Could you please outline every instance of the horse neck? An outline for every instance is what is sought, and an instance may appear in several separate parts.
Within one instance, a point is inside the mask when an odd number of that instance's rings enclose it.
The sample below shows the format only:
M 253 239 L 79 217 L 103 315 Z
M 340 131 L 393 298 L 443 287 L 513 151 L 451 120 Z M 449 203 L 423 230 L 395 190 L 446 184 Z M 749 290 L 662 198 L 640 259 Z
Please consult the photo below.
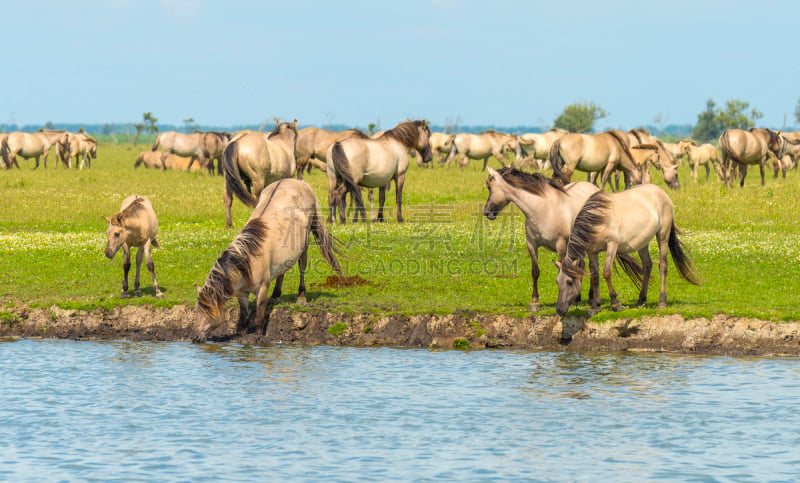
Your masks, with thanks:
M 522 188 L 518 188 L 506 183 L 504 188 L 505 193 L 509 200 L 517 206 L 527 219 L 537 224 L 554 213 L 559 213 L 559 208 L 553 203 L 551 197 L 558 193 L 547 193 L 543 195 L 534 194 Z

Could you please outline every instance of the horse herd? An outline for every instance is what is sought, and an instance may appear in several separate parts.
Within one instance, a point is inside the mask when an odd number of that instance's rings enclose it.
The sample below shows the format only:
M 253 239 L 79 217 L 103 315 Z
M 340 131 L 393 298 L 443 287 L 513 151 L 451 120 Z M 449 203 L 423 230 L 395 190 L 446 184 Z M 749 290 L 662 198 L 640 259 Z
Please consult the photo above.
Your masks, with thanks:
M 580 134 L 557 131 L 516 136 L 492 131 L 480 135 L 431 133 L 426 121 L 407 121 L 371 137 L 355 129 L 338 133 L 315 128 L 297 129 L 297 120 L 277 123 L 271 132 L 243 131 L 230 135 L 223 133 L 160 133 L 149 153 L 142 153 L 136 163 L 158 168 L 190 169 L 194 163 L 211 171 L 216 158 L 218 171 L 225 175 L 226 227 L 232 226 L 230 210 L 233 196 L 254 209 L 245 226 L 217 260 L 203 287 L 199 289 L 195 330 L 199 341 L 224 319 L 222 308 L 227 300 L 236 296 L 241 307 L 237 331 L 251 324 L 265 331 L 267 305 L 280 297 L 284 273 L 297 263 L 300 271 L 299 303 L 305 303 L 304 282 L 309 234 L 313 232 L 325 260 L 341 276 L 335 240 L 326 229 L 321 206 L 308 184 L 302 181 L 303 173 L 315 166 L 327 172 L 328 183 L 328 223 L 345 221 L 345 199 L 348 194 L 355 205 L 354 220 L 367 219 L 361 189 L 379 189 L 378 221 L 383 221 L 385 196 L 392 179 L 395 184 L 397 221 L 402 222 L 402 191 L 411 156 L 422 166 L 431 166 L 434 159 L 447 168 L 454 159 L 462 169 L 472 159 L 483 160 L 489 194 L 482 213 L 491 221 L 511 202 L 524 213 L 527 246 L 532 263 L 531 311 L 540 310 L 538 250 L 541 246 L 557 254 L 559 292 L 555 310 L 562 316 L 580 298 L 587 257 L 590 275 L 589 303 L 592 311 L 599 309 L 599 278 L 602 273 L 608 287 L 611 310 L 621 309 L 611 279 L 615 262 L 641 289 L 637 305 L 645 304 L 653 264 L 648 250 L 651 239 L 657 239 L 660 276 L 659 308 L 666 307 L 667 253 L 671 256 L 680 275 L 691 284 L 701 283 L 678 237 L 672 202 L 664 190 L 650 182 L 650 165 L 662 171 L 667 186 L 679 189 L 677 167 L 685 157 L 696 181 L 698 167 L 705 166 L 707 179 L 712 167 L 723 182 L 732 184 L 737 172 L 742 186 L 749 166 L 759 165 L 763 185 L 765 166 L 771 160 L 776 173 L 796 165 L 800 149 L 800 135 L 760 128 L 726 130 L 719 139 L 719 149 L 685 140 L 668 144 L 641 130 Z M 129 197 L 108 221 L 106 256 L 112 258 L 121 247 L 124 253 L 123 296 L 127 296 L 130 247 L 139 247 L 134 290 L 139 296 L 139 270 L 145 254 L 157 296 L 161 297 L 149 248 L 156 246 L 157 219 L 147 198 Z M 46 156 L 50 144 L 62 145 L 60 153 L 76 153 L 68 143 L 73 136 L 95 146 L 96 142 L 83 132 L 77 135 L 56 131 L 40 131 L 21 141 L 14 133 L 3 136 L 1 149 L 7 169 L 16 164 L 15 154 L 30 157 Z M 589 181 L 571 182 L 574 171 L 589 172 Z M 489 156 L 498 159 L 503 166 L 498 171 L 487 166 Z M 616 178 L 616 191 L 604 191 L 612 173 Z M 257 294 L 254 317 L 249 308 L 250 293 Z M 521 168 L 552 169 L 553 177 Z M 606 251 L 606 262 L 600 271 L 598 253 Z M 619 173 L 623 176 L 626 189 L 619 191 Z M 513 168 L 507 158 L 509 152 L 516 154 Z M 271 298 L 267 293 L 273 279 L 276 283 Z M 639 263 L 629 254 L 638 253 Z M 37 156 L 34 141 L 40 144 Z
M 72 167 L 72 158 L 75 158 L 76 167 L 82 169 L 85 164 L 88 170 L 91 166 L 91 160 L 97 157 L 97 141 L 89 135 L 81 128 L 77 133 L 61 130 L 54 130 L 42 129 L 34 133 L 22 132 L 0 133 L 0 151 L 6 169 L 20 168 L 16 157 L 18 155 L 26 159 L 35 158 L 35 169 L 39 167 L 40 160 L 43 156 L 44 167 L 47 167 L 48 156 L 51 148 L 55 147 L 55 167 L 57 167 L 59 159 L 67 169 Z

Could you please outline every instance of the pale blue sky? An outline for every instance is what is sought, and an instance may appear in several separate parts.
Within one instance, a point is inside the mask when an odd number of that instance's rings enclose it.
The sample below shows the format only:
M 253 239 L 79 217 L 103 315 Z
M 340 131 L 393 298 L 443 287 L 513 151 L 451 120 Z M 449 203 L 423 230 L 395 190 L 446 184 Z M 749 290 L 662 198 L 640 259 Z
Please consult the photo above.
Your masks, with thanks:
M 513 0 L 472 1 L 440 0 L 353 1 L 147 0 L 4 1 L 0 123 L 33 124 L 51 122 L 119 123 L 140 121 L 142 113 L 151 110 L 160 122 L 176 124 L 191 116 L 200 124 L 222 126 L 257 123 L 277 117 L 311 125 L 342 124 L 361 126 L 378 121 L 385 128 L 407 118 L 424 118 L 436 123 L 548 126 L 568 103 L 594 101 L 611 114 L 596 127 L 628 128 L 651 123 L 659 113 L 670 124 L 694 123 L 709 97 L 721 104 L 730 99 L 742 99 L 765 114 L 758 124 L 780 128 L 786 113 L 789 125 L 794 125 L 793 112 L 799 97 L 797 44 L 800 1 L 731 1 L 557 0 L 548 2 Z

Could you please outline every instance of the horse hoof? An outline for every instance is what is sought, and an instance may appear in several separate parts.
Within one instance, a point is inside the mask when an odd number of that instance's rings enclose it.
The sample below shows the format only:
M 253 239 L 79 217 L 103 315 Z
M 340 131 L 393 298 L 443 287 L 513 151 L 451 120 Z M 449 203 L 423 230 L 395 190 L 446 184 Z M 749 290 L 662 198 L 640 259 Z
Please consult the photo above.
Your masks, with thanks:
M 621 304 L 617 302 L 611 305 L 611 310 L 614 312 L 618 312 L 622 310 L 623 308 Z
M 537 302 L 531 302 L 529 305 L 529 312 L 533 312 L 531 313 L 537 312 L 541 309 L 540 304 Z
M 156 298 L 160 299 L 164 299 L 164 297 L 163 293 L 160 292 L 156 294 Z
M 270 305 L 274 305 L 280 303 L 280 298 L 272 297 L 271 297 L 267 300 L 267 304 Z
M 306 306 L 308 305 L 308 303 L 305 296 L 298 296 L 295 302 L 295 303 L 299 305 Z
M 667 304 L 665 303 L 659 303 L 658 305 L 658 309 L 665 309 L 667 308 Z
M 136 290 L 134 293 L 135 296 L 138 297 L 142 297 L 142 293 L 141 290 Z
M 120 298 L 125 299 L 130 298 L 130 296 L 127 291 L 123 291 L 120 296 Z

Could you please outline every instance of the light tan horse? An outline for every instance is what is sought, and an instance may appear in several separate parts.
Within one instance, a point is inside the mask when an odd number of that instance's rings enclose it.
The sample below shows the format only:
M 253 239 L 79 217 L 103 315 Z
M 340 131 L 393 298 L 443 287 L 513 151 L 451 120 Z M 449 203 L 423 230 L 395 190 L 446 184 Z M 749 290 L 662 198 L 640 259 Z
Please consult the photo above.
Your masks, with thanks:
M 666 184 L 672 189 L 680 189 L 680 184 L 677 169 L 679 165 L 672 151 L 661 140 L 650 134 L 646 129 L 630 129 L 627 134 L 631 147 L 639 145 L 653 145 L 657 147 L 658 151 L 658 155 L 650 159 L 650 162 L 642 167 L 642 183 L 649 183 L 651 179 L 649 168 L 651 164 L 657 169 L 662 171 L 662 176 Z
M 300 279 L 296 303 L 306 304 L 304 277 L 307 263 L 309 232 L 313 233 L 324 259 L 338 275 L 342 273 L 335 256 L 334 240 L 326 229 L 320 205 L 310 186 L 301 180 L 289 178 L 274 182 L 261 191 L 258 203 L 245 226 L 215 263 L 198 295 L 196 307 L 195 340 L 206 340 L 208 333 L 223 321 L 223 307 L 228 298 L 237 297 L 240 306 L 237 332 L 247 328 L 250 316 L 249 294 L 256 293 L 256 308 L 254 324 L 262 335 L 266 333 L 268 304 L 278 302 L 281 296 L 284 273 L 298 263 Z M 275 281 L 272 297 L 268 298 L 269 285 Z
M 57 159 L 60 158 L 66 167 L 72 168 L 72 158 L 75 158 L 76 167 L 82 169 L 85 164 L 89 170 L 91 167 L 91 160 L 97 158 L 97 141 L 89 135 L 81 128 L 78 133 L 65 132 L 63 136 L 59 139 L 56 145 L 56 153 Z
M 717 148 L 707 142 L 698 146 L 694 140 L 681 140 L 678 144 L 682 146 L 683 152 L 687 159 L 691 172 L 691 176 L 694 182 L 697 182 L 698 170 L 701 165 L 705 168 L 707 182 L 709 178 L 712 165 L 720 179 L 724 181 L 724 176 L 719 164 L 719 158 Z
M 549 169 L 548 159 L 550 150 L 554 141 L 569 132 L 558 128 L 554 128 L 549 131 L 544 133 L 526 133 L 517 136 L 516 158 L 515 165 L 523 166 L 530 164 L 536 169 L 540 170 Z
M 621 309 L 612 281 L 613 263 L 618 254 L 638 252 L 642 265 L 637 270 L 627 273 L 641 289 L 637 305 L 645 305 L 653 262 L 649 250 L 650 241 L 655 237 L 658 243 L 660 278 L 659 308 L 666 308 L 667 253 L 669 252 L 679 272 L 684 279 L 696 285 L 700 283 L 682 243 L 678 238 L 678 231 L 675 225 L 673 203 L 663 189 L 653 184 L 645 184 L 614 193 L 597 192 L 589 198 L 575 219 L 563 262 L 557 264 L 559 271 L 557 278 L 559 293 L 555 311 L 563 317 L 580 292 L 581 282 L 585 273 L 584 257 L 588 255 L 591 273 L 590 291 L 594 296 L 589 300 L 593 312 L 599 308 L 599 253 L 605 251 L 606 256 L 603 274 L 608 287 L 611 309 L 617 311 Z
M 184 157 L 172 154 L 169 154 L 164 162 L 167 169 L 171 169 L 185 171 L 189 170 L 193 172 L 199 173 L 203 171 L 202 167 L 196 163 L 189 169 L 191 158 Z M 137 168 L 141 165 L 148 169 L 162 169 L 161 159 L 162 155 L 162 151 L 146 151 L 140 153 L 135 162 L 134 167 Z
M 516 137 L 510 134 L 489 130 L 481 134 L 461 133 L 457 134 L 452 143 L 452 147 L 447 157 L 443 162 L 449 170 L 452 159 L 457 159 L 457 163 L 461 169 L 468 165 L 470 160 L 483 160 L 482 170 L 485 171 L 490 157 L 494 156 L 503 166 L 507 165 L 506 154 L 516 150 Z
M 173 131 L 165 131 L 157 135 L 151 150 L 152 151 L 162 150 L 162 169 L 166 169 L 164 162 L 168 154 L 174 154 L 192 158 L 191 163 L 198 162 L 203 168 L 207 168 L 210 158 L 210 154 L 206 145 L 204 133 L 196 132 L 190 134 Z
M 378 221 L 384 221 L 383 212 L 387 187 L 391 180 L 395 181 L 397 221 L 402 223 L 402 197 L 405 175 L 409 165 L 409 155 L 415 150 L 420 153 L 423 162 L 428 163 L 433 159 L 429 141 L 430 130 L 425 120 L 404 121 L 374 139 L 348 138 L 336 142 L 330 147 L 326 157 L 328 161 L 327 172 L 329 183 L 329 223 L 333 222 L 338 204 L 340 209 L 339 220 L 344 223 L 343 191 L 339 189 L 339 183 L 355 199 L 356 207 L 353 222 L 358 221 L 360 215 L 366 222 L 366 213 L 359 187 L 372 188 L 379 188 L 379 200 Z
M 733 169 L 738 166 L 740 178 L 740 187 L 743 187 L 749 165 L 758 165 L 760 169 L 762 187 L 765 183 L 765 165 L 768 160 L 774 158 L 781 159 L 784 154 L 786 142 L 779 132 L 764 128 L 753 128 L 747 131 L 739 129 L 729 129 L 723 132 L 719 139 L 720 162 L 726 175 L 727 182 L 732 186 L 734 181 Z
M 456 136 L 455 134 L 450 133 L 450 134 L 439 132 L 432 132 L 430 136 L 430 143 L 434 162 L 438 162 L 441 164 L 446 157 L 451 152 L 453 142 Z M 417 158 L 417 162 L 418 166 L 425 166 L 420 158 Z
M 531 259 L 532 267 L 531 273 L 533 285 L 532 298 L 529 306 L 530 312 L 538 311 L 540 307 L 538 287 L 539 270 L 538 249 L 542 247 L 556 253 L 559 261 L 563 260 L 574 220 L 584 203 L 598 188 L 593 184 L 582 181 L 563 186 L 560 182 L 538 173 L 531 174 L 511 168 L 503 168 L 498 171 L 488 167 L 489 174 L 486 184 L 489 190 L 489 196 L 484 206 L 483 215 L 493 221 L 508 203 L 514 203 L 525 215 L 525 231 L 528 251 Z
M 202 132 L 205 151 L 208 155 L 208 169 L 209 173 L 213 173 L 214 166 L 213 165 L 215 159 L 218 162 L 216 167 L 218 175 L 223 175 L 222 160 L 222 155 L 227 144 L 233 135 L 225 132 L 211 131 L 205 131 L 207 132 Z M 193 167 L 193 164 L 190 157 L 190 161 L 186 169 Z
M 336 141 L 350 137 L 365 138 L 369 137 L 364 133 L 357 129 L 350 129 L 340 132 L 336 132 L 314 127 L 307 127 L 297 131 L 297 179 L 303 179 L 303 175 L 306 168 L 309 173 L 313 165 L 323 171 L 327 171 L 327 152 L 331 145 Z
M 784 132 L 780 134 L 785 140 L 785 155 L 789 156 L 791 160 L 790 167 L 796 169 L 798 165 L 798 161 L 800 158 L 800 132 Z
M 600 189 L 604 189 L 610 175 L 614 170 L 620 168 L 626 175 L 626 188 L 632 183 L 639 184 L 642 179 L 642 170 L 635 164 L 626 134 L 620 131 L 613 130 L 594 134 L 569 133 L 559 138 L 553 143 L 549 157 L 549 161 L 553 169 L 553 177 L 560 179 L 564 183 L 569 183 L 575 170 L 579 170 L 590 173 L 603 171 Z
M 134 294 L 139 298 L 142 294 L 140 287 L 140 270 L 143 257 L 146 256 L 148 269 L 152 277 L 154 291 L 156 298 L 164 298 L 155 276 L 151 247 L 160 248 L 156 239 L 158 228 L 158 221 L 149 199 L 142 196 L 130 196 L 124 199 L 119 211 L 110 217 L 103 218 L 108 222 L 107 232 L 107 243 L 104 254 L 108 258 L 112 260 L 121 247 L 123 251 L 123 269 L 124 273 L 121 298 L 128 298 L 128 276 L 131 264 L 130 257 L 130 247 L 138 247 L 136 259 L 136 272 L 134 284 Z
M 235 196 L 247 206 L 255 206 L 261 191 L 268 185 L 277 180 L 294 176 L 296 167 L 297 119 L 292 122 L 277 122 L 275 127 L 271 132 L 243 131 L 236 134 L 227 145 L 222 158 L 225 177 L 224 201 L 226 217 L 225 227 L 232 227 L 231 213 L 232 197 Z
M 44 168 L 46 169 L 49 152 L 52 146 L 54 146 L 66 131 L 58 131 L 42 129 L 34 133 L 20 132 L 10 132 L 2 141 L 2 145 L 0 145 L 0 152 L 8 170 L 13 165 L 19 169 L 19 165 L 16 159 L 17 154 L 26 159 L 35 158 L 35 164 L 34 169 L 38 169 L 40 157 L 43 157 Z

